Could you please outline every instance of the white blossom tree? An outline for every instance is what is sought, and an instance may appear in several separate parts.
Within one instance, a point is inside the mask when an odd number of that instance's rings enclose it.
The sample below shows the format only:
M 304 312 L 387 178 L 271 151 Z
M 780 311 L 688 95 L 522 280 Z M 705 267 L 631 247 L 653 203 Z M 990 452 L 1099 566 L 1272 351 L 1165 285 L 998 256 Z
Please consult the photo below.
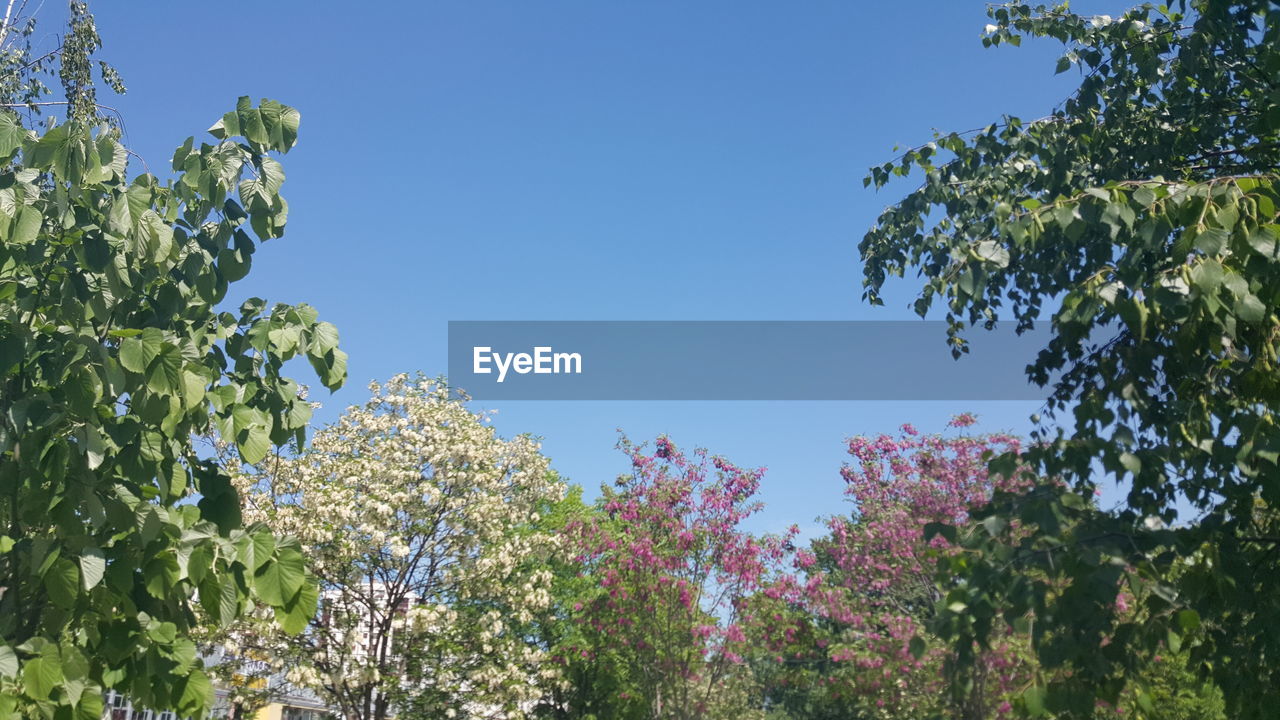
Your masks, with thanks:
M 470 412 L 441 381 L 399 375 L 383 385 L 371 384 L 372 398 L 362 407 L 351 407 L 336 423 L 317 432 L 310 447 L 293 457 L 277 457 L 238 474 L 246 523 L 262 522 L 278 534 L 298 537 L 319 587 L 319 611 L 305 632 L 292 637 L 274 630 L 262 615 L 233 629 L 226 644 L 233 655 L 270 657 L 293 685 L 311 688 L 350 720 L 380 720 L 392 716 L 516 718 L 537 699 L 552 667 L 523 631 L 551 603 L 546 557 L 557 550 L 558 537 L 539 528 L 540 512 L 563 497 L 564 487 L 533 440 L 525 435 L 504 441 L 487 423 L 489 418 Z

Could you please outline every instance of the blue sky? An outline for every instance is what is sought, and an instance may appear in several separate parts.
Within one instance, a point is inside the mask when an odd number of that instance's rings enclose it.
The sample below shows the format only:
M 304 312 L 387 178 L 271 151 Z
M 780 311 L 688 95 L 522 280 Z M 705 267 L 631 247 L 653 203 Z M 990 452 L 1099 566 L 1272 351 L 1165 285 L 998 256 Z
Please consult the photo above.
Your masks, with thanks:
M 368 3 L 226 1 L 214 4 L 143 2 L 95 4 L 106 59 L 118 67 L 130 89 L 125 97 L 101 97 L 124 115 L 128 143 L 161 175 L 176 144 L 208 127 L 242 95 L 279 99 L 303 113 L 299 146 L 284 159 L 290 214 L 287 236 L 258 250 L 250 277 L 233 287 L 233 296 L 313 304 L 338 327 L 351 358 L 349 387 L 323 400 L 322 422 L 365 397 L 366 382 L 404 371 L 445 372 L 448 320 L 698 320 L 909 319 L 913 280 L 897 284 L 885 309 L 862 304 L 856 243 L 894 194 L 862 189 L 863 170 L 892 156 L 892 147 L 928 141 L 932 129 L 967 130 L 1011 114 L 1038 118 L 1067 93 L 1076 78 L 1052 75 L 1059 47 L 1044 41 L 1017 48 L 983 49 L 984 1 L 970 0 L 907 3 L 575 0 Z M 847 436 L 890 431 L 905 421 L 933 431 L 959 410 L 979 412 L 983 428 L 1026 432 L 1033 403 L 823 402 L 512 402 L 496 407 L 500 432 L 540 434 L 555 467 L 591 492 L 626 468 L 614 445 L 619 427 L 638 440 L 668 432 L 679 445 L 704 446 L 743 465 L 770 467 L 761 495 L 769 507 L 753 527 L 770 531 L 842 510 L 840 471 Z M 1088 10 L 1118 14 L 1123 5 L 1088 3 Z

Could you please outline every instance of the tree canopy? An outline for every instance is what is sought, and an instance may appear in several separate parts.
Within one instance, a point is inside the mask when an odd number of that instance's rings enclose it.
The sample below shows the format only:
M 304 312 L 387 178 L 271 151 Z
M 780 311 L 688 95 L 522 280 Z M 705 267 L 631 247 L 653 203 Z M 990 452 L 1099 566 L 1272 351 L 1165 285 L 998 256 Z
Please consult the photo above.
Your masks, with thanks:
M 129 176 L 128 153 L 115 129 L 98 123 L 91 93 L 81 86 L 66 120 L 37 135 L 11 111 L 0 112 L 0 713 L 97 719 L 103 690 L 114 687 L 141 705 L 196 715 L 209 708 L 214 695 L 191 635 L 197 601 L 215 622 L 229 623 L 255 598 L 276 610 L 286 624 L 297 625 L 313 614 L 315 594 L 305 592 L 304 561 L 296 542 L 275 539 L 263 526 L 241 527 L 240 502 L 227 473 L 192 441 L 216 428 L 250 464 L 264 459 L 270 446 L 302 438 L 312 410 L 282 368 L 293 357 L 308 357 L 326 388 L 337 388 L 345 378 L 345 355 L 337 346 L 337 330 L 307 305 L 269 307 L 262 299 L 250 298 L 234 313 L 223 310 L 230 284 L 246 276 L 259 244 L 283 235 L 288 207 L 280 193 L 285 173 L 272 153 L 286 153 L 296 144 L 300 113 L 271 99 L 255 105 L 246 97 L 211 128 L 209 143 L 188 138 L 173 156 L 174 179 L 165 182 L 148 173 Z M 70 85 L 84 82 L 83 69 L 64 64 Z M 68 40 L 96 46 L 96 33 L 81 33 Z
M 442 382 L 399 374 L 384 384 L 373 384 L 370 401 L 348 409 L 336 422 L 317 431 L 311 446 L 291 457 L 283 457 L 254 472 L 236 473 L 247 516 L 280 534 L 298 538 L 317 581 L 321 612 L 299 633 L 292 635 L 257 617 L 237 625 L 228 645 L 243 649 L 240 658 L 263 656 L 297 685 L 314 691 L 331 707 L 354 719 L 519 716 L 557 675 L 543 649 L 527 639 L 528 629 L 551 605 L 549 560 L 557 554 L 561 538 L 540 526 L 541 514 L 563 498 L 565 488 L 532 437 L 499 438 L 485 416 L 473 413 Z
M 950 600 L 952 629 L 959 647 L 984 636 L 998 607 L 1031 608 L 1066 632 L 1036 636 L 1045 665 L 1075 670 L 1028 694 L 1031 712 L 1081 710 L 1096 694 L 1114 700 L 1140 649 L 1179 644 L 1183 635 L 1194 637 L 1197 666 L 1215 673 L 1238 717 L 1262 717 L 1277 699 L 1274 666 L 1280 635 L 1260 624 L 1275 613 L 1277 576 L 1268 564 L 1252 562 L 1280 545 L 1280 539 L 1263 530 L 1258 508 L 1280 502 L 1280 430 L 1277 426 L 1280 281 L 1277 168 L 1280 157 L 1280 15 L 1272 2 L 1193 0 L 1159 7 L 1146 3 L 1116 17 L 1076 15 L 1067 8 L 1012 3 L 991 8 L 984 43 L 1016 46 L 1024 38 L 1050 38 L 1065 46 L 1057 70 L 1080 72 L 1079 88 L 1042 119 L 1006 117 L 972 134 L 944 134 L 871 171 L 866 183 L 884 187 L 894 176 L 918 176 L 922 185 L 885 210 L 861 243 L 866 299 L 879 304 L 886 279 L 914 268 L 925 280 L 913 307 L 924 316 L 937 304 L 948 321 L 953 351 L 962 353 L 969 328 L 1008 321 L 1023 329 L 1047 319 L 1052 336 L 1028 376 L 1048 389 L 1043 423 L 1020 459 L 1008 456 L 992 467 L 1010 473 L 1021 460 L 1041 476 L 1065 479 L 1072 493 L 1051 485 L 1030 496 L 1006 499 L 1004 510 L 1039 529 L 1033 536 L 1004 544 L 974 536 L 973 561 L 964 566 L 966 597 Z M 1152 587 L 1150 623 L 1118 623 L 1107 590 L 1122 582 Z M 1115 516 L 1102 516 L 1084 501 L 1106 476 L 1127 485 L 1127 506 Z M 1181 507 L 1197 517 L 1171 529 Z M 1210 571 L 1179 574 L 1186 562 Z

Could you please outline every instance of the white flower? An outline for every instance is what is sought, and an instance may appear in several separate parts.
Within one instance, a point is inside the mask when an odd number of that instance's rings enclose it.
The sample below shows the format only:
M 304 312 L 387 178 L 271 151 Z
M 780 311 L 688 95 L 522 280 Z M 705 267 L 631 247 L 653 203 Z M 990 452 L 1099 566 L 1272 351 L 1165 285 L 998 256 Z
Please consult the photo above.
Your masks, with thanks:
M 986 24 L 983 30 L 985 34 L 989 34 L 997 32 L 999 28 L 993 24 Z
M 317 576 L 322 577 L 320 621 L 300 637 L 286 638 L 275 630 L 268 607 L 252 641 L 283 662 L 294 679 L 320 678 L 316 664 L 336 649 L 343 661 L 323 673 L 325 684 L 351 685 L 366 679 L 390 689 L 428 682 L 453 694 L 445 702 L 510 706 L 526 700 L 538 665 L 524 637 L 507 623 L 528 623 L 550 605 L 549 574 L 544 561 L 558 547 L 560 538 L 546 532 L 526 532 L 541 507 L 564 498 L 565 484 L 549 479 L 549 462 L 528 438 L 503 439 L 478 415 L 448 397 L 448 389 L 403 375 L 370 387 L 374 396 L 363 406 L 350 408 L 334 425 L 315 432 L 312 447 L 256 476 L 239 469 L 234 480 L 244 499 L 246 522 L 263 522 L 279 534 L 298 537 Z M 453 602 L 499 605 L 507 609 L 465 622 Z M 420 675 L 403 676 L 403 656 L 382 660 L 373 649 L 389 644 L 400 653 L 413 653 Z M 460 647 L 480 648 L 483 654 L 462 678 L 450 656 Z M 397 593 L 383 581 L 385 577 L 404 577 L 414 592 Z M 511 662 L 526 657 L 527 666 Z M 389 617 L 388 624 L 369 621 Z

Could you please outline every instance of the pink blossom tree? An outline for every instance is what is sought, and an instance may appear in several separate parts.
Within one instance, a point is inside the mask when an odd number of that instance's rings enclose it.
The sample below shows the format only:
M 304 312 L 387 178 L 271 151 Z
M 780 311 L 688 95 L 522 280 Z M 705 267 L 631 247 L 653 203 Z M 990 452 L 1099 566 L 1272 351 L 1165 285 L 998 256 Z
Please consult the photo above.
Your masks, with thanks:
M 631 458 L 632 472 L 605 489 L 600 502 L 605 517 L 584 522 L 572 528 L 583 570 L 599 580 L 597 592 L 575 609 L 576 619 L 613 648 L 624 648 L 633 658 L 639 689 L 647 700 L 651 718 L 690 720 L 715 715 L 717 699 L 742 696 L 743 615 L 748 597 L 775 579 L 797 529 L 782 537 L 758 537 L 742 529 L 742 522 L 762 508 L 753 498 L 765 470 L 746 470 L 700 449 L 687 456 L 665 437 L 658 438 L 651 453 L 623 439 L 618 446 Z M 600 648 L 582 647 L 577 651 L 585 658 Z
M 986 502 L 995 490 L 1013 490 L 1023 481 L 990 475 L 987 462 L 992 455 L 1018 450 L 1019 440 L 1011 435 L 924 435 L 906 424 L 897 436 L 853 437 L 847 447 L 853 461 L 842 468 L 847 497 L 856 505 L 852 514 L 828 519 L 829 534 L 795 555 L 797 575 L 786 577 L 763 591 L 755 603 L 753 633 L 767 657 L 782 667 L 771 671 L 777 694 L 784 697 L 802 688 L 808 702 L 838 707 L 856 704 L 871 716 L 918 717 L 941 711 L 958 718 L 988 718 L 1009 712 L 1007 698 L 1026 676 L 1023 647 L 1010 632 L 982 656 L 971 677 L 970 691 L 961 699 L 948 698 L 944 667 L 948 651 L 938 643 L 921 643 L 928 622 L 943 595 L 935 581 L 937 558 L 954 551 L 941 534 L 927 538 L 926 527 L 932 523 L 963 525 L 970 510 Z M 957 431 L 974 423 L 973 415 L 955 417 L 947 426 Z

